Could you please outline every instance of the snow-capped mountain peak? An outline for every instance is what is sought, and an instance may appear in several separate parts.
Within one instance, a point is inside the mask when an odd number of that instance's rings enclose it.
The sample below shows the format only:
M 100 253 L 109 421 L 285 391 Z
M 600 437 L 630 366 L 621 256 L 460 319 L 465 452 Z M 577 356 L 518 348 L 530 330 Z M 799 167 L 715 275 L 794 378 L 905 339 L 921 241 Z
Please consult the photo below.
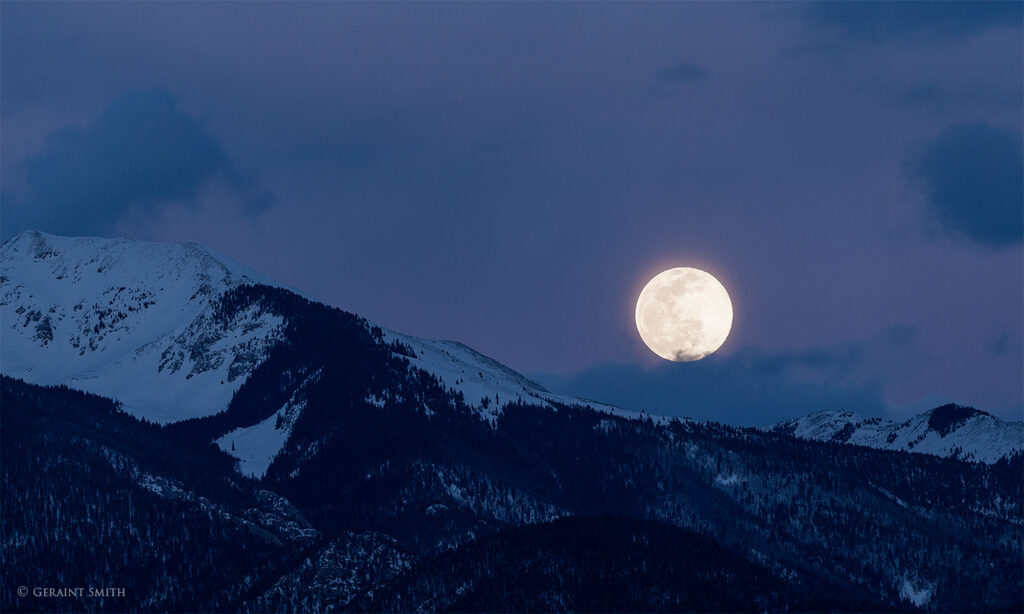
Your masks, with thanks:
M 38 385 L 62 385 L 116 399 L 128 413 L 163 424 L 210 416 L 227 409 L 237 391 L 286 334 L 286 318 L 278 311 L 258 303 L 239 302 L 236 290 L 255 285 L 277 287 L 306 300 L 299 293 L 204 246 L 194 243 L 153 243 L 124 239 L 56 236 L 27 230 L 0 246 L 0 372 Z M 583 404 L 607 413 L 635 417 L 641 414 L 594 402 L 553 394 L 524 376 L 458 342 L 423 339 L 383 329 L 383 343 L 398 343 L 409 367 L 436 376 L 444 389 L 457 396 L 493 426 L 509 402 L 552 407 Z M 243 473 L 261 476 L 289 438 L 292 426 L 305 407 L 302 391 L 256 423 L 247 418 L 215 438 L 218 445 L 240 460 Z M 383 407 L 384 399 L 370 397 L 365 401 Z M 373 328 L 373 324 L 360 318 L 360 327 Z M 422 411 L 429 415 L 435 410 L 424 405 Z
M 213 313 L 218 299 L 226 290 L 244 284 L 281 285 L 249 268 L 196 243 L 159 243 L 90 237 L 62 237 L 26 230 L 0 246 L 0 371 L 38 384 L 61 384 L 118 399 L 128 412 L 160 423 L 214 413 L 226 407 L 232 395 L 275 339 L 281 318 L 257 313 L 245 314 L 231 322 L 218 322 Z
M 908 451 L 960 458 L 966 460 L 991 463 L 1024 449 L 1024 422 L 1002 420 L 986 412 L 962 405 L 948 404 L 922 413 L 905 420 L 888 420 L 876 417 L 866 418 L 848 411 L 828 410 L 816 412 L 803 417 L 769 426 L 765 429 L 806 439 L 851 444 L 883 449 Z

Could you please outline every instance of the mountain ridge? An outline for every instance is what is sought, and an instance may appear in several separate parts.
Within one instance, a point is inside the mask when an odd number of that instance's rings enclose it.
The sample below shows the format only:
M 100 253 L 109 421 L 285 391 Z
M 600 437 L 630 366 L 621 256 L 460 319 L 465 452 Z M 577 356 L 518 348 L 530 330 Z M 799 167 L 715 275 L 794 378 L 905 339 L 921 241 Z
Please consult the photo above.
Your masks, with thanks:
M 4 373 L 43 385 L 63 384 L 119 400 L 129 413 L 165 424 L 223 412 L 242 384 L 282 338 L 283 318 L 261 310 L 236 312 L 226 321 L 218 302 L 232 289 L 254 284 L 278 288 L 314 302 L 318 301 L 198 243 L 154 243 L 121 238 L 63 237 L 32 230 L 20 233 L 0 246 L 0 340 L 3 346 L 0 367 Z M 867 418 L 849 412 L 826 410 L 764 428 L 800 437 L 959 457 L 991 463 L 1024 447 L 1024 422 L 1003 421 L 977 409 L 961 416 L 943 415 L 954 410 L 945 405 L 901 422 Z M 621 416 L 649 415 L 645 412 L 625 409 L 590 400 L 552 393 L 531 379 L 457 341 L 423 339 L 380 327 L 383 342 L 405 347 L 411 365 L 433 375 L 493 424 L 507 402 L 583 405 Z M 280 422 L 291 422 L 302 409 L 300 398 L 256 424 L 238 425 L 232 437 L 223 432 L 220 444 L 243 462 L 252 476 L 261 474 L 288 437 Z M 651 415 L 658 423 L 680 419 Z M 378 326 L 364 318 L 367 327 Z
M 0 371 L 39 385 L 61 384 L 118 400 L 130 414 L 165 424 L 208 417 L 225 411 L 244 382 L 284 339 L 285 318 L 254 302 L 244 310 L 224 309 L 223 300 L 237 290 L 252 285 L 275 288 L 335 310 L 198 243 L 153 243 L 120 238 L 64 237 L 27 230 L 0 245 Z M 408 348 L 400 351 L 417 367 L 439 378 L 445 386 L 462 395 L 466 403 L 494 423 L 504 403 L 519 400 L 579 404 L 578 399 L 554 394 L 519 373 L 457 341 L 423 339 L 382 328 L 361 317 L 362 326 L 381 330 L 382 342 Z M 223 447 L 240 458 L 250 475 L 261 475 L 289 435 L 269 413 L 260 424 L 238 424 L 234 436 L 222 440 Z M 277 408 L 281 419 L 301 411 L 301 398 L 290 406 Z M 605 404 L 591 403 L 595 407 L 624 416 L 634 413 Z
M 1003 420 L 987 412 L 963 405 L 946 404 L 902 420 L 864 417 L 853 412 L 837 410 L 825 410 L 767 426 L 763 430 L 785 434 L 806 439 L 864 446 L 881 449 L 931 454 L 978 462 L 992 463 L 1024 451 L 1024 422 Z

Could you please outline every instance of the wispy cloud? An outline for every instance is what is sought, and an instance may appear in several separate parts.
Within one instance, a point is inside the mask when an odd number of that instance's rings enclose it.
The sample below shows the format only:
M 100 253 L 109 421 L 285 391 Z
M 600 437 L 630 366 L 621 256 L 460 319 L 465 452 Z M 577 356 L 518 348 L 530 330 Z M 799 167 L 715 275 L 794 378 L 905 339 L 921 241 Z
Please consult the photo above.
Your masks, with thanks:
M 703 80 L 707 78 L 709 73 L 704 69 L 694 64 L 688 63 L 680 63 L 673 66 L 659 70 L 657 74 L 659 79 L 663 82 L 675 84 L 684 83 Z

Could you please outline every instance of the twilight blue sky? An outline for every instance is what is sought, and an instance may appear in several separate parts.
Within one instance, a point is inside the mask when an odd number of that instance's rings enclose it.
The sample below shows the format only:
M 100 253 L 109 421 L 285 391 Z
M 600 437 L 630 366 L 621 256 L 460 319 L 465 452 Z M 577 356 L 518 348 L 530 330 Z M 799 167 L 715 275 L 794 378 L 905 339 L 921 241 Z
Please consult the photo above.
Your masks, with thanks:
M 831 407 L 896 417 L 952 399 L 1020 420 L 1024 393 L 1022 206 L 1022 15 L 1020 3 L 550 3 L 2 3 L 0 94 L 3 239 L 29 227 L 51 232 L 203 242 L 314 296 L 406 333 L 459 340 L 559 390 L 657 412 L 759 424 Z M 733 332 L 719 353 L 698 363 L 666 364 L 644 348 L 631 321 L 635 297 L 652 274 L 673 266 L 696 266 L 715 274 L 732 293 L 736 315 Z

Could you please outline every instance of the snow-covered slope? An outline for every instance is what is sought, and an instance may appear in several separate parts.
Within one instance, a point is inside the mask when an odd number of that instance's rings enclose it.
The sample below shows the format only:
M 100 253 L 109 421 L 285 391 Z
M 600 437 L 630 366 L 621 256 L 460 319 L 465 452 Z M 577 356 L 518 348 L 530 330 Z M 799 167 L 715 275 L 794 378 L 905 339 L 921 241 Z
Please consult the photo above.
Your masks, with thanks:
M 817 412 L 804 417 L 764 427 L 768 430 L 811 440 L 830 441 L 890 450 L 902 450 L 990 463 L 994 462 L 1024 448 L 1024 422 L 1001 420 L 985 412 L 971 408 L 950 404 L 933 409 L 903 421 L 866 418 L 850 412 L 832 410 Z
M 535 382 L 515 371 L 459 342 L 439 340 L 429 340 L 385 330 L 385 341 L 398 342 L 410 348 L 415 356 L 409 360 L 413 367 L 421 369 L 438 377 L 445 387 L 461 392 L 466 403 L 477 410 L 484 418 L 493 423 L 501 413 L 506 404 L 516 402 L 552 406 L 559 404 L 588 406 L 598 411 L 625 417 L 635 418 L 646 414 L 584 399 L 551 393 Z M 660 416 L 650 416 L 656 423 L 670 420 Z
M 212 414 L 225 408 L 236 390 L 279 335 L 280 318 L 254 312 L 239 315 L 229 322 L 218 322 L 213 313 L 218 297 L 225 291 L 245 282 L 281 285 L 209 249 L 193 243 L 166 244 L 117 239 L 60 237 L 27 230 L 0 246 L 0 372 L 42 385 L 62 384 L 119 400 L 127 412 L 162 423 Z

